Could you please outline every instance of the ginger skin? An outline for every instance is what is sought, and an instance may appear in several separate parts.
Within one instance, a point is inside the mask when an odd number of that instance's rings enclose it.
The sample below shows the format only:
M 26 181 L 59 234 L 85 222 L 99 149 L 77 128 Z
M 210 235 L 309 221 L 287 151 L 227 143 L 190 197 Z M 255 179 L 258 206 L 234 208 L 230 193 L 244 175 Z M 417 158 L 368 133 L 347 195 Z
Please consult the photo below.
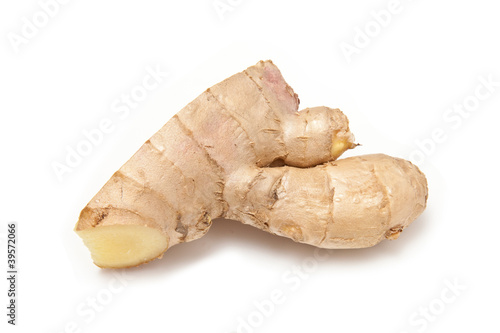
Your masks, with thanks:
M 223 217 L 240 221 L 271 233 L 323 248 L 359 248 L 373 246 L 385 238 L 393 239 L 424 211 L 427 198 L 427 184 L 425 176 L 410 162 L 380 154 L 360 156 L 335 161 L 343 152 L 356 146 L 345 115 L 339 110 L 326 107 L 309 108 L 298 112 L 299 98 L 286 83 L 275 65 L 269 61 L 262 61 L 208 89 L 171 119 L 132 156 L 111 178 L 82 211 L 75 230 L 89 249 L 95 264 L 101 267 L 116 268 L 136 266 L 162 256 L 165 251 L 176 244 L 197 239 L 207 232 L 213 219 Z

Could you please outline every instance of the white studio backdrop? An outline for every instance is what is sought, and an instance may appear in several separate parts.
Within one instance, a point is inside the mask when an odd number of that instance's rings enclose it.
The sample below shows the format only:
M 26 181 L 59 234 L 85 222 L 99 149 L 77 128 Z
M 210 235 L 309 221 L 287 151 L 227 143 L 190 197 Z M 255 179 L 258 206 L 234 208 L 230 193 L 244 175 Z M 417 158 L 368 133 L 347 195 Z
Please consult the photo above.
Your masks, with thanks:
M 427 1 L 423 0 L 331 1 L 200 0 L 192 1 L 111 1 L 25 0 L 0 3 L 0 108 L 1 180 L 0 235 L 2 332 L 258 332 L 498 332 L 500 327 L 498 319 L 500 291 L 498 263 L 500 223 L 497 211 L 499 182 L 497 156 L 500 97 L 500 56 L 498 6 L 494 1 Z M 171 248 L 161 260 L 128 270 L 101 270 L 92 264 L 88 251 L 72 230 L 80 211 L 112 174 L 166 121 L 208 87 L 262 60 L 272 59 L 301 100 L 301 108 L 322 105 L 341 108 L 349 118 L 351 129 L 361 145 L 345 155 L 384 153 L 412 160 L 426 173 L 429 184 L 428 209 L 395 241 L 386 241 L 370 249 L 323 251 L 272 235 L 234 221 L 216 221 L 203 239 Z M 9 318 L 8 225 L 15 223 L 16 233 L 15 326 L 8 323 Z

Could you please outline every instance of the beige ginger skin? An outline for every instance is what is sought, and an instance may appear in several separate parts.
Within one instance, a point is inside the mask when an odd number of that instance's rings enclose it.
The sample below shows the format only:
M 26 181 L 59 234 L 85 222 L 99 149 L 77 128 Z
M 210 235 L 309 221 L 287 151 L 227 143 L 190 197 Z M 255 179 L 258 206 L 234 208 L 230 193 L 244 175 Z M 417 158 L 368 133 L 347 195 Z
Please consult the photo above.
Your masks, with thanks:
M 368 155 L 336 160 L 343 152 L 356 146 L 345 115 L 339 110 L 326 107 L 309 108 L 298 112 L 299 99 L 271 61 L 262 61 L 208 89 L 179 112 L 140 148 L 111 178 L 82 211 L 75 230 L 90 250 L 94 263 L 100 267 L 115 268 L 136 266 L 162 256 L 167 249 L 177 244 L 198 239 L 207 232 L 215 218 L 234 219 L 274 234 L 290 238 L 295 241 L 329 249 L 370 247 L 387 238 L 392 240 L 424 211 L 427 198 L 427 182 L 420 170 L 408 161 L 381 154 Z

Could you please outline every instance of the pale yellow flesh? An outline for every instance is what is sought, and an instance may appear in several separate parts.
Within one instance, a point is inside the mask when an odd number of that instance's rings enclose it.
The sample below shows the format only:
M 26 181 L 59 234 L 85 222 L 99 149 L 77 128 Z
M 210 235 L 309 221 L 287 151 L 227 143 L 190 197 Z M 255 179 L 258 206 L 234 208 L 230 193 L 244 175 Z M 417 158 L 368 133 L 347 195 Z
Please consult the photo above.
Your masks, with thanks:
M 99 226 L 91 229 L 76 231 L 90 251 L 93 260 L 96 265 L 101 267 L 118 268 L 122 268 L 136 266 L 154 259 L 160 256 L 168 248 L 168 242 L 165 236 L 156 229 L 137 225 L 113 225 L 109 226 Z
M 333 142 L 332 140 L 331 155 L 333 160 L 337 159 L 338 158 L 347 150 L 351 148 L 352 148 L 353 144 L 352 142 L 348 142 L 345 140 L 341 140 L 335 138 L 335 136 Z

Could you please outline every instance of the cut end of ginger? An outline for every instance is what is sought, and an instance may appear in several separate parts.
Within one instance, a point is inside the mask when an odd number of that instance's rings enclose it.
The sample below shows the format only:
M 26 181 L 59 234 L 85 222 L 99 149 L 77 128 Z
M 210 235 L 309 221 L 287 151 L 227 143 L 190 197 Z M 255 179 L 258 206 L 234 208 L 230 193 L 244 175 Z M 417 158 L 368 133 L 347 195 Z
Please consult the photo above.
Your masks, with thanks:
M 133 225 L 111 225 L 107 226 L 99 226 L 83 230 L 76 231 L 90 251 L 93 260 L 96 265 L 102 268 L 123 268 L 136 266 L 147 262 L 162 256 L 168 247 L 168 241 L 166 236 L 156 229 L 145 226 Z
M 351 146 L 352 144 L 347 142 L 346 140 L 334 140 L 332 144 L 331 151 L 331 155 L 333 159 L 336 159 L 342 155 L 347 149 L 351 148 Z

